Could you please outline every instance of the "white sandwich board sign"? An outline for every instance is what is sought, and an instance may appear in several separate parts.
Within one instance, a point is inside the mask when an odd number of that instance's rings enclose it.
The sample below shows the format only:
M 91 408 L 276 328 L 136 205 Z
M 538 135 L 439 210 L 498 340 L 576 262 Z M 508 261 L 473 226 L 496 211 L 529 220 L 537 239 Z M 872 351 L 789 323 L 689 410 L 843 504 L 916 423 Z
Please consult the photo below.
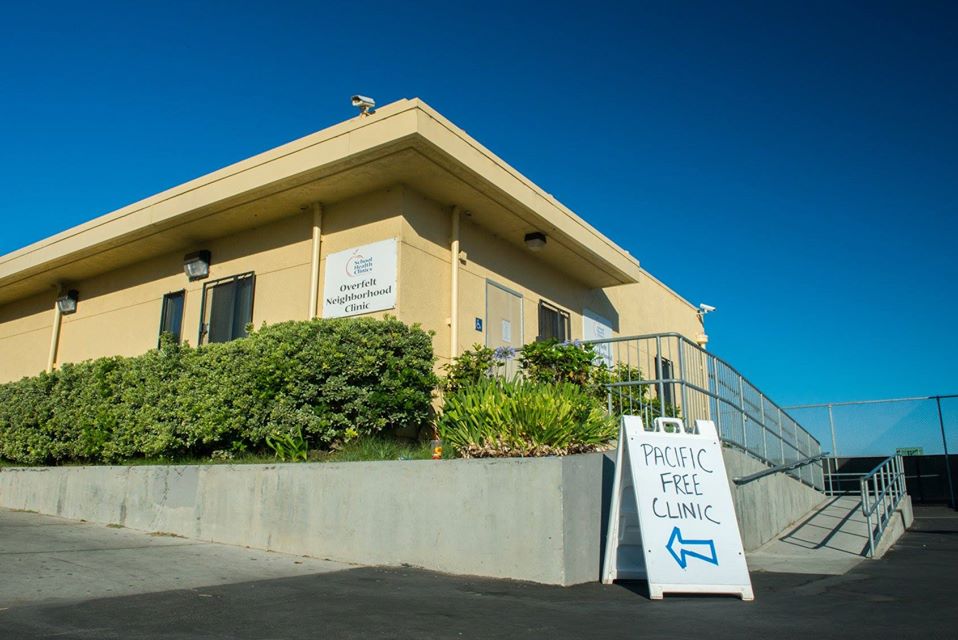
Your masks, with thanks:
M 330 254 L 326 257 L 323 316 L 327 318 L 351 316 L 391 309 L 396 306 L 397 286 L 397 245 L 395 239 L 389 239 Z
M 687 429 L 680 419 L 656 418 L 653 430 L 646 431 L 639 416 L 624 416 L 620 428 L 615 475 L 602 578 L 606 584 L 618 579 L 646 579 L 651 599 L 662 599 L 664 592 L 738 594 L 744 601 L 754 598 L 719 439 L 714 423 L 698 419 L 695 429 Z

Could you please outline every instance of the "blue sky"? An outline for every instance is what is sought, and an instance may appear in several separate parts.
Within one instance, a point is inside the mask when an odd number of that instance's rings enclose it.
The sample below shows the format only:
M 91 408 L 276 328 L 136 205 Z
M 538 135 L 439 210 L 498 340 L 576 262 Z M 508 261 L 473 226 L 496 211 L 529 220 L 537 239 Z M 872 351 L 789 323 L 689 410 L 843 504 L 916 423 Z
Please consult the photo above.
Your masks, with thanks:
M 347 98 L 355 92 L 374 96 L 380 104 L 404 97 L 421 97 L 631 252 L 651 271 L 690 300 L 719 307 L 706 321 L 713 348 L 782 404 L 955 392 L 958 388 L 958 268 L 955 257 L 958 224 L 958 6 L 954 3 L 729 2 L 581 3 L 386 3 L 374 2 L 314 3 L 174 2 L 7 5 L 0 16 L 0 96 L 3 253 L 164 189 L 354 115 Z

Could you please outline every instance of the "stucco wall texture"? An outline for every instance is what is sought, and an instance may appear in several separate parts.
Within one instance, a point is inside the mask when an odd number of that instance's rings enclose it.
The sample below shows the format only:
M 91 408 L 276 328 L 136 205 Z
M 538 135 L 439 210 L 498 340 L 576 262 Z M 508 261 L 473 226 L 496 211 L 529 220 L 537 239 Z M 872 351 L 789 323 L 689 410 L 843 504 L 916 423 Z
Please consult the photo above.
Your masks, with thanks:
M 105 356 L 141 354 L 157 345 L 163 295 L 184 289 L 183 341 L 197 344 L 204 282 L 248 272 L 256 275 L 253 309 L 253 325 L 309 318 L 312 212 L 303 211 L 253 229 L 185 245 L 182 249 L 69 283 L 81 296 L 76 313 L 63 316 L 55 365 Z M 458 318 L 459 352 L 486 341 L 485 332 L 475 330 L 475 319 L 486 317 L 486 288 L 489 281 L 521 294 L 523 310 L 521 342 L 532 342 L 538 334 L 537 310 L 540 299 L 570 314 L 571 338 L 583 338 L 583 312 L 586 308 L 609 319 L 617 336 L 673 330 L 693 339 L 702 331 L 694 308 L 651 276 L 634 284 L 596 289 L 471 221 L 469 213 L 462 215 Z M 451 320 L 450 261 L 451 209 L 404 185 L 395 185 L 324 206 L 322 222 L 319 291 L 322 295 L 326 255 L 381 240 L 398 239 L 397 306 L 392 310 L 370 314 L 381 317 L 385 312 L 409 323 L 418 323 L 432 332 L 439 367 L 449 360 Z M 55 290 L 0 305 L 0 382 L 37 374 L 46 367 L 53 323 Z M 184 276 L 183 254 L 202 248 L 212 253 L 210 279 L 191 282 Z

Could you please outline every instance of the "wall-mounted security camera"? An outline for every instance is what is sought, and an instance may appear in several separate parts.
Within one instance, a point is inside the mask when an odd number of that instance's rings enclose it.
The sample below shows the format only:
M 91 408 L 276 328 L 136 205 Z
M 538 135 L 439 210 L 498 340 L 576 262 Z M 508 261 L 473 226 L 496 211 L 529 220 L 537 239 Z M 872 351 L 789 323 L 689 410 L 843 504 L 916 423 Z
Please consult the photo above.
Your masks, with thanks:
M 716 307 L 702 303 L 699 305 L 699 309 L 702 314 L 706 314 L 715 311 Z
M 374 113 L 375 101 L 371 97 L 359 95 L 355 95 L 351 97 L 352 106 L 359 108 L 361 117 Z

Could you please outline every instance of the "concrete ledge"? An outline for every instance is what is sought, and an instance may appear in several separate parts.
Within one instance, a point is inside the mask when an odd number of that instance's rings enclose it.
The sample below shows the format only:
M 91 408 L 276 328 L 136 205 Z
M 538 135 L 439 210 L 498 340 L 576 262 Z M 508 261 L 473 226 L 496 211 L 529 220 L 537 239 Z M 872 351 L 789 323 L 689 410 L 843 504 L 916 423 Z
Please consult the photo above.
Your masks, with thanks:
M 167 532 L 191 538 L 369 565 L 411 565 L 440 571 L 566 585 L 598 580 L 599 573 L 604 455 L 593 454 L 560 458 L 251 465 L 18 468 L 0 469 L 0 506 L 149 531 Z
M 912 525 L 914 521 L 913 508 L 912 501 L 910 495 L 906 494 L 902 499 L 895 511 L 892 515 L 886 528 L 875 550 L 874 559 L 882 558 Z
M 411 565 L 444 572 L 567 585 L 598 581 L 614 470 L 611 454 L 589 454 L 557 458 L 246 465 L 112 466 L 24 468 L 0 468 L 0 506 L 217 542 L 367 565 Z M 746 550 L 754 549 L 813 507 L 823 496 L 782 474 L 732 489 Z M 723 451 L 730 478 L 757 470 L 761 464 L 735 449 Z

